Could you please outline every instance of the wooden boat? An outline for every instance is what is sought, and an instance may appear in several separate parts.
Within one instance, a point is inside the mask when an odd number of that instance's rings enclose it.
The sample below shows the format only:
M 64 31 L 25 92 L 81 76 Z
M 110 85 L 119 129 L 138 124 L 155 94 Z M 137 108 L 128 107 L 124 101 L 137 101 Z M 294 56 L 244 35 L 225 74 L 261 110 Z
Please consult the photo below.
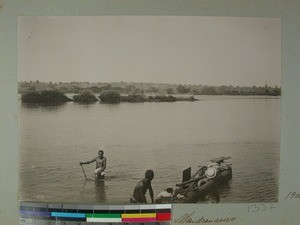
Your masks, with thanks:
M 220 185 L 229 181 L 232 179 L 232 168 L 231 163 L 226 161 L 231 157 L 222 157 L 214 159 L 209 161 L 204 165 L 198 167 L 197 171 L 191 176 L 191 168 L 186 169 L 183 173 L 182 183 L 176 185 L 174 197 L 174 202 L 181 203 L 192 203 L 196 202 L 201 198 L 208 194 L 220 186 Z

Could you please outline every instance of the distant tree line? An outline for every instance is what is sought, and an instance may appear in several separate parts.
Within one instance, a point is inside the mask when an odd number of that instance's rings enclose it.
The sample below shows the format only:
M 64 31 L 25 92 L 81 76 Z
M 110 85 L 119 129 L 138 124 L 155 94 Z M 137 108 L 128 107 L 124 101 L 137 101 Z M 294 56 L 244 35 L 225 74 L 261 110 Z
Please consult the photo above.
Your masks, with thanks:
M 194 85 L 180 84 L 149 83 L 144 82 L 138 83 L 117 82 L 107 83 L 74 82 L 41 82 L 37 80 L 35 81 L 23 82 L 19 82 L 19 86 L 18 89 L 20 94 L 24 94 L 29 92 L 49 90 L 58 91 L 62 93 L 71 93 L 80 94 L 88 92 L 99 94 L 109 91 L 113 91 L 122 95 L 170 95 L 174 94 L 203 95 L 256 95 L 277 96 L 281 96 L 281 88 L 276 86 L 272 87 L 267 85 L 261 86 L 251 86 L 243 87 L 230 85 L 228 86 L 223 85 L 221 86 Z

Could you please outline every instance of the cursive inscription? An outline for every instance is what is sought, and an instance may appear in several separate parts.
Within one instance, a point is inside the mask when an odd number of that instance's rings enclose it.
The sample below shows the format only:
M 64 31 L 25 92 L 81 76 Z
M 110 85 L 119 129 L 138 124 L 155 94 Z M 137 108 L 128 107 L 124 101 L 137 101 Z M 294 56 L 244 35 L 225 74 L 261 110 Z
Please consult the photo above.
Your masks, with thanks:
M 204 223 L 202 224 L 211 223 L 221 223 L 226 222 L 226 223 L 235 221 L 238 218 L 233 217 L 227 218 L 207 218 L 203 217 L 203 216 L 199 218 L 200 217 L 196 218 L 194 215 L 195 211 L 194 211 L 190 213 L 187 213 L 183 215 L 177 219 L 174 220 L 175 223 L 182 224 L 186 224 L 184 223 L 191 224 L 199 224 Z

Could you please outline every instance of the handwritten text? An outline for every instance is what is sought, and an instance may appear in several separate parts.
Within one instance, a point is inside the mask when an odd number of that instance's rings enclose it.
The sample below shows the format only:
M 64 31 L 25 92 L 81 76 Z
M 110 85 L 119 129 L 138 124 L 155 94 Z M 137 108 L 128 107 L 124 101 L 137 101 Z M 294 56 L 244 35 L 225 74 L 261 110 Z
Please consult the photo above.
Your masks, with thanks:
M 175 223 L 182 224 L 188 223 L 189 224 L 197 224 L 204 223 L 202 224 L 209 223 L 221 223 L 225 222 L 227 223 L 235 221 L 238 218 L 233 217 L 227 218 L 206 218 L 202 216 L 202 217 L 195 218 L 195 217 L 193 214 L 196 212 L 194 211 L 191 213 L 187 213 L 183 215 L 177 219 L 174 220 Z
M 260 213 L 267 212 L 271 212 L 275 207 L 273 203 L 269 204 L 261 203 L 257 203 L 259 204 L 254 204 L 248 205 L 248 212 L 255 213 L 262 212 Z
M 286 197 L 285 199 L 287 200 L 290 199 L 300 199 L 300 194 L 299 194 L 295 192 L 291 191 Z

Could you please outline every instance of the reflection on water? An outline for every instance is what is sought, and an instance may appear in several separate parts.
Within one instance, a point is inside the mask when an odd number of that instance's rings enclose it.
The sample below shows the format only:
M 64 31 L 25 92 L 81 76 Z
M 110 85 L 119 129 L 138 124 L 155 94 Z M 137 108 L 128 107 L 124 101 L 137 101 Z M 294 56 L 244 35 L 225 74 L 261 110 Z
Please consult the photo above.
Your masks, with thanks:
M 82 106 L 84 108 L 89 108 L 95 104 L 97 104 L 97 102 L 85 103 L 78 102 L 74 102 L 74 104 Z
M 30 109 L 38 109 L 46 111 L 54 111 L 59 109 L 67 104 L 68 103 L 50 103 L 52 104 L 46 103 L 38 103 L 40 104 L 34 103 L 22 103 L 22 107 Z
M 100 180 L 86 179 L 83 184 L 82 189 L 80 192 L 80 195 L 83 199 L 92 197 L 91 196 L 91 195 L 94 196 L 94 199 L 89 199 L 90 202 L 106 202 L 106 189 L 105 182 L 104 180 Z
M 232 181 L 218 188 L 217 192 L 212 194 L 215 199 L 218 194 L 220 202 L 242 203 L 249 202 L 277 202 L 278 192 L 279 154 L 280 138 L 280 98 L 248 98 L 205 97 L 201 96 L 203 101 L 193 102 L 151 103 L 106 105 L 98 103 L 89 105 L 76 104 L 72 102 L 57 106 L 30 106 L 20 103 L 20 191 L 21 200 L 28 201 L 105 203 L 116 204 L 124 204 L 129 203 L 129 198 L 137 181 L 144 177 L 144 172 L 148 169 L 153 169 L 156 174 L 152 182 L 155 197 L 168 187 L 173 187 L 182 180 L 182 171 L 191 166 L 194 173 L 198 165 L 217 157 L 230 156 L 233 170 Z M 105 183 L 97 184 L 93 181 L 88 181 L 83 185 L 84 179 L 79 162 L 95 157 L 99 148 L 104 149 L 107 163 Z M 85 170 L 87 177 L 94 177 L 94 165 L 85 165 Z
M 97 180 L 96 178 L 95 183 L 95 190 L 96 202 L 106 202 L 106 196 L 105 185 L 105 181 L 103 180 Z

